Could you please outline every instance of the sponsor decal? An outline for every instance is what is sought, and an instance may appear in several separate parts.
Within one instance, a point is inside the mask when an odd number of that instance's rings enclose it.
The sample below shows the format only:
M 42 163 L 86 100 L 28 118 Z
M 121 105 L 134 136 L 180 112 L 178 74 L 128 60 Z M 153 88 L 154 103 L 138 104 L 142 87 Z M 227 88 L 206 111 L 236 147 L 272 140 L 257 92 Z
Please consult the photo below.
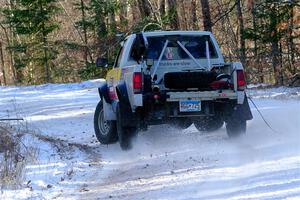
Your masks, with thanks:
M 165 60 L 164 62 L 160 62 L 159 66 L 163 66 L 161 67 L 166 66 L 190 66 L 191 64 L 191 63 L 186 61 L 172 62 L 167 61 L 167 63 Z
M 220 93 L 219 96 L 222 97 L 226 97 L 228 95 L 225 93 Z

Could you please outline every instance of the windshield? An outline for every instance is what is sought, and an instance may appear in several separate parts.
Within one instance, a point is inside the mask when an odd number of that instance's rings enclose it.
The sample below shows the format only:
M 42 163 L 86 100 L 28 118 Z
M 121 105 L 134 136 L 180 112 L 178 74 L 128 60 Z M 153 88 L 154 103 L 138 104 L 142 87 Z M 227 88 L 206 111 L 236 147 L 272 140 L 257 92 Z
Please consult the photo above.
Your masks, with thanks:
M 151 59 L 158 60 L 161 53 L 168 39 L 168 42 L 163 54 L 162 60 L 174 60 L 191 59 L 189 55 L 185 52 L 183 48 L 181 48 L 177 41 L 179 41 L 194 58 L 197 59 L 206 58 L 206 42 L 208 39 L 210 58 L 216 58 L 217 54 L 214 46 L 208 36 L 167 36 L 169 37 L 161 36 L 147 38 L 148 42 L 148 49 L 146 53 L 147 58 Z

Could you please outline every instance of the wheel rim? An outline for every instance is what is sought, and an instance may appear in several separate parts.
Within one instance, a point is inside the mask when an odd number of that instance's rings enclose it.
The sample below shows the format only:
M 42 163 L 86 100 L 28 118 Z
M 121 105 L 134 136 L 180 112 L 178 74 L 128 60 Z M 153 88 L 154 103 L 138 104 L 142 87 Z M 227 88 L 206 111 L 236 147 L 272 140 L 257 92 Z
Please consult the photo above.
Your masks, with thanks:
M 104 113 L 102 109 L 100 113 L 99 112 L 98 123 L 99 129 L 102 135 L 107 135 L 109 132 L 109 127 L 110 129 L 109 122 L 105 120 L 104 119 Z

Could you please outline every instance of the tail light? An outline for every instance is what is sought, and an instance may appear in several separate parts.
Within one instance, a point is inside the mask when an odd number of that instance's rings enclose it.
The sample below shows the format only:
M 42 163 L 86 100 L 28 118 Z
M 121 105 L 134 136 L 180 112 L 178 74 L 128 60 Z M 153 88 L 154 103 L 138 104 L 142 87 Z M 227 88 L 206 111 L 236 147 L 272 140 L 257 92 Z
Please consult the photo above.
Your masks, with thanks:
M 237 70 L 237 89 L 238 91 L 242 91 L 245 90 L 246 86 L 246 84 L 244 72 L 243 70 Z
M 220 81 L 215 81 L 211 83 L 210 82 L 210 87 L 215 90 L 220 89 L 224 89 L 228 88 L 228 84 L 227 81 L 222 81 L 218 80 Z
M 112 100 L 114 100 L 118 99 L 116 92 L 114 88 L 115 87 L 109 87 L 109 92 L 108 90 L 109 94 L 109 98 Z
M 140 72 L 134 72 L 133 77 L 133 89 L 135 94 L 140 93 L 141 93 L 142 89 L 142 73 Z

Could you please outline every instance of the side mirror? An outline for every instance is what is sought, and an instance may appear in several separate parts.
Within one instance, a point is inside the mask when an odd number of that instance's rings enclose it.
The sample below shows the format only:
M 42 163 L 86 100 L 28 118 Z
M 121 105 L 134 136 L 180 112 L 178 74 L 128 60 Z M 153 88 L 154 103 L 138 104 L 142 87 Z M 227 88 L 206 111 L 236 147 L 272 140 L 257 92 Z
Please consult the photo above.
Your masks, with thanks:
M 108 65 L 108 59 L 106 58 L 97 58 L 96 62 L 96 66 L 99 67 L 101 67 L 106 68 Z

